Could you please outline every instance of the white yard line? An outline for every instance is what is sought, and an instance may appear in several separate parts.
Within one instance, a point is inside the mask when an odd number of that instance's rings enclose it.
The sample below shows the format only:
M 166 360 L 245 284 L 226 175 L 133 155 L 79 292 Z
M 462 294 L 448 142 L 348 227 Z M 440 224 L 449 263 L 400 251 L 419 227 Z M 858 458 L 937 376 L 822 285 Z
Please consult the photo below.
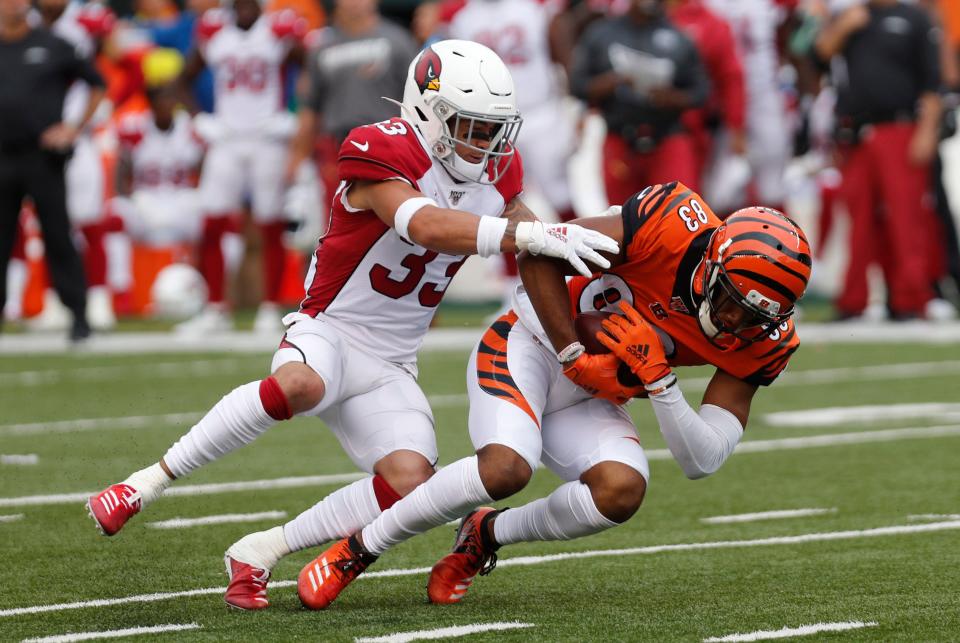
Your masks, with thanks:
M 0 515 L 0 523 L 6 523 L 18 521 L 24 518 L 24 514 L 12 514 Z
M 936 377 L 952 374 L 960 374 L 960 360 L 948 361 L 892 364 L 845 368 L 803 370 L 786 372 L 774 383 L 777 388 L 820 385 L 849 381 L 853 378 L 858 378 L 862 381 L 898 380 L 904 377 Z M 160 425 L 165 426 L 177 425 L 186 428 L 201 418 L 207 411 L 195 411 L 163 414 L 73 419 L 0 425 L 0 435 L 22 435 L 120 429 L 137 429 Z M 468 397 L 464 394 L 441 394 L 428 397 L 432 405 L 438 408 L 466 405 Z M 711 378 L 687 378 L 680 381 L 684 391 L 693 392 L 704 390 Z
M 535 624 L 515 622 L 493 622 L 495 623 L 474 624 L 459 626 L 453 626 L 436 629 L 397 633 L 374 637 L 361 637 L 355 638 L 355 643 L 406 643 L 421 640 L 433 640 L 447 638 L 461 637 L 482 632 L 507 630 L 534 627 Z
M 9 372 L 0 372 L 0 386 L 44 386 L 66 381 L 80 380 L 92 382 L 132 377 L 167 378 L 214 376 L 229 374 L 245 368 L 253 368 L 258 362 L 261 367 L 266 367 L 265 360 L 251 356 L 245 360 L 234 359 L 157 362 L 142 364 L 123 364 L 104 366 L 82 366 L 75 368 L 64 367 L 60 368 Z
M 941 421 L 960 421 L 960 403 L 913 403 L 909 404 L 894 404 L 829 407 L 769 413 L 762 417 L 767 425 L 782 427 L 793 427 L 834 426 L 840 424 L 874 422 L 880 420 L 898 420 L 922 418 L 931 418 Z
M 171 487 L 164 492 L 164 496 L 182 496 L 205 495 L 245 491 L 304 487 L 346 483 L 354 481 L 366 476 L 366 473 L 348 473 L 311 476 L 290 477 L 218 483 L 212 483 Z M 85 502 L 89 497 L 99 491 L 86 491 L 82 492 L 4 498 L 0 498 L 0 507 L 30 506 L 77 503 Z
M 785 387 L 811 386 L 862 381 L 874 381 L 899 380 L 906 377 L 921 378 L 960 374 L 960 360 L 942 360 L 928 362 L 879 364 L 866 366 L 797 370 L 788 370 L 779 377 L 773 385 L 779 390 Z M 680 386 L 685 390 L 704 390 L 711 378 L 680 378 Z
M 960 425 L 948 425 L 944 426 L 918 427 L 908 427 L 882 430 L 824 434 L 820 435 L 766 440 L 747 440 L 738 444 L 735 450 L 737 454 L 768 452 L 867 443 L 897 441 L 907 439 L 934 438 L 960 435 Z M 667 449 L 644 450 L 648 460 L 670 460 L 674 458 Z
M 960 520 L 960 514 L 942 514 L 928 513 L 926 514 L 912 514 L 907 516 L 908 521 L 929 521 L 956 520 Z
M 199 629 L 201 625 L 194 623 L 187 624 L 168 624 L 164 625 L 136 627 L 117 630 L 85 632 L 81 633 L 73 633 L 36 638 L 24 639 L 21 643 L 71 643 L 79 641 L 136 636 L 151 634 Z
M 86 418 L 0 425 L 0 435 L 27 435 L 78 432 L 99 430 L 140 429 L 156 426 L 181 426 L 186 430 L 205 415 L 204 411 L 189 412 L 147 415 Z M 446 394 L 427 397 L 434 409 L 463 406 L 467 403 L 467 394 Z
M 267 511 L 258 513 L 213 515 L 194 518 L 176 518 L 160 521 L 146 523 L 147 526 L 157 529 L 176 529 L 217 524 L 252 522 L 267 520 L 273 520 L 285 518 L 288 514 L 284 511 Z
M 39 456 L 36 454 L 0 454 L 0 464 L 5 465 L 14 465 L 29 466 L 38 464 L 39 460 Z
M 900 535 L 930 533 L 951 530 L 960 530 L 960 520 L 911 525 L 897 525 L 859 530 L 814 533 L 749 540 L 736 540 L 672 544 L 620 549 L 573 552 L 539 556 L 526 556 L 498 560 L 498 567 L 525 566 L 568 560 L 602 557 L 618 557 L 690 551 L 781 545 L 792 545 L 817 542 Z M 212 587 L 184 591 L 127 596 L 115 598 L 11 608 L 0 610 L 0 617 L 6 617 L 93 607 L 102 607 L 132 603 L 152 602 L 176 598 L 222 593 L 227 587 Z M 357 578 L 370 580 L 378 578 L 406 576 L 429 573 L 429 567 L 384 570 L 369 572 Z M 297 580 L 271 582 L 271 588 L 296 586 Z
M 280 334 L 233 331 L 200 337 L 185 337 L 166 332 L 138 332 L 95 335 L 80 348 L 73 347 L 65 336 L 21 333 L 0 336 L 0 355 L 74 353 L 88 354 L 201 353 L 221 352 L 240 353 L 268 353 L 275 350 Z M 893 341 L 924 344 L 951 344 L 960 341 L 960 322 L 934 323 L 921 321 L 906 323 L 807 323 L 800 321 L 799 333 L 805 343 L 840 344 L 884 343 Z M 474 327 L 465 329 L 445 328 L 429 330 L 424 339 L 422 351 L 462 351 L 471 349 L 486 328 Z
M 960 424 L 923 427 L 908 427 L 882 430 L 853 432 L 768 440 L 748 440 L 737 445 L 736 453 L 753 453 L 866 443 L 897 441 L 905 439 L 932 438 L 960 435 Z
M 789 518 L 822 515 L 838 512 L 836 508 L 804 508 L 806 509 L 778 510 L 730 515 L 713 516 L 701 518 L 700 521 L 707 524 L 725 524 Z
M 743 634 L 738 633 L 719 637 L 704 638 L 703 643 L 730 643 L 747 642 L 806 636 L 822 632 L 836 632 L 878 626 L 878 622 L 849 621 L 851 622 L 825 623 L 819 623 L 791 628 L 785 627 L 779 630 L 765 631 L 759 631 Z
M 26 435 L 73 432 L 114 429 L 138 429 L 156 425 L 178 425 L 187 428 L 204 416 L 204 412 L 185 412 L 164 414 L 92 418 L 83 418 L 42 422 L 9 424 L 0 426 L 0 435 Z
M 853 444 L 896 441 L 910 439 L 946 437 L 960 435 L 960 424 L 946 426 L 916 427 L 789 438 L 770 440 L 753 440 L 740 443 L 736 448 L 736 453 L 756 453 Z M 164 492 L 164 496 L 203 495 L 241 491 L 283 488 L 291 488 L 351 482 L 365 476 L 361 473 L 310 476 L 177 486 L 171 487 Z M 32 506 L 83 502 L 97 491 L 0 498 L 0 507 Z M 669 460 L 673 457 L 667 449 L 646 450 L 647 460 Z

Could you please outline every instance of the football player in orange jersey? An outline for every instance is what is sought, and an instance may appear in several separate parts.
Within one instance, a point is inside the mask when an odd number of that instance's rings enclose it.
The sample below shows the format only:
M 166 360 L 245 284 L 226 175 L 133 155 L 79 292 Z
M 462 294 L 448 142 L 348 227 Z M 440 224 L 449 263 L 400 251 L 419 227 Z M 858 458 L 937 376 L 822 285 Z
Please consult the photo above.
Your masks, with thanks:
M 469 430 L 477 454 L 447 466 L 384 512 L 349 540 L 365 552 L 364 566 L 394 544 L 465 514 L 452 551 L 432 568 L 427 595 L 433 603 L 459 603 L 475 576 L 493 569 L 498 547 L 515 542 L 569 539 L 596 533 L 626 521 L 640 508 L 650 470 L 631 418 L 620 404 L 635 396 L 649 397 L 669 449 L 689 478 L 701 478 L 717 470 L 739 442 L 756 388 L 773 382 L 799 344 L 790 316 L 805 289 L 811 270 L 810 248 L 802 231 L 782 213 L 758 206 L 738 211 L 721 223 L 700 196 L 678 182 L 648 188 L 630 198 L 619 213 L 578 221 L 619 241 L 623 249 L 606 271 L 564 282 L 564 267 L 553 260 L 520 256 L 524 289 L 518 289 L 514 309 L 496 321 L 480 340 L 468 366 Z M 342 580 L 350 563 L 337 555 L 340 542 L 300 571 L 300 598 L 310 607 L 326 607 L 346 584 Z M 508 511 L 476 506 L 513 495 L 526 485 L 540 461 L 566 481 L 547 497 Z M 707 363 L 717 367 L 698 412 L 685 401 L 671 367 Z M 597 338 L 612 351 L 606 355 L 587 354 L 575 333 L 574 313 L 610 309 L 623 313 L 606 319 Z M 640 382 L 624 383 L 627 368 Z

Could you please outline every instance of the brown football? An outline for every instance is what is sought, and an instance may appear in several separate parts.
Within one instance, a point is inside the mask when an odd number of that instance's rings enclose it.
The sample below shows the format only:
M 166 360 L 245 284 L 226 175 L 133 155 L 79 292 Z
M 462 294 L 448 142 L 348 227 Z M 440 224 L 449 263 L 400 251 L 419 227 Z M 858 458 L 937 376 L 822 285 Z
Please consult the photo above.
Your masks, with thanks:
M 601 322 L 614 313 L 609 312 L 595 311 L 579 313 L 574 320 L 574 325 L 578 339 L 585 349 L 588 354 L 605 354 L 610 353 L 609 349 L 597 340 L 596 334 L 602 330 Z
M 596 334 L 602 330 L 602 321 L 615 313 L 599 311 L 589 311 L 578 314 L 574 320 L 574 324 L 578 339 L 588 354 L 606 354 L 612 352 L 596 339 Z M 619 382 L 624 386 L 635 387 L 643 384 L 630 370 L 626 364 L 621 362 L 617 374 Z M 635 397 L 646 397 L 645 391 Z

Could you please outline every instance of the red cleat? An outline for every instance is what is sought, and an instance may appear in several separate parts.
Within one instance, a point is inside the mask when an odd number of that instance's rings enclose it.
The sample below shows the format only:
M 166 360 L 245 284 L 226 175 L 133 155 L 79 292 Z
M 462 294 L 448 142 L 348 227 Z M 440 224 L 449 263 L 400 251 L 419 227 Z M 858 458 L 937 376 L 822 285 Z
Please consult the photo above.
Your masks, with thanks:
M 429 578 L 427 588 L 429 601 L 436 604 L 451 604 L 460 602 L 477 575 L 486 575 L 496 567 L 498 546 L 490 541 L 486 531 L 489 521 L 499 512 L 492 507 L 482 507 L 464 517 L 458 530 L 453 550 L 434 565 Z
M 245 610 L 253 610 L 264 609 L 270 605 L 266 595 L 267 583 L 270 577 L 270 572 L 236 560 L 229 555 L 225 555 L 224 559 L 228 576 L 230 580 L 224 599 L 227 604 L 232 607 Z
M 140 511 L 142 506 L 140 492 L 128 485 L 120 483 L 112 485 L 100 493 L 90 497 L 87 503 L 88 512 L 94 520 L 102 534 L 106 536 L 111 536 L 117 533 L 129 519 Z
M 301 571 L 298 578 L 298 591 L 302 604 L 309 609 L 319 610 L 328 607 L 349 584 L 372 563 L 376 560 L 377 556 L 364 551 L 357 541 L 355 535 L 334 544 L 313 561 L 307 564 Z

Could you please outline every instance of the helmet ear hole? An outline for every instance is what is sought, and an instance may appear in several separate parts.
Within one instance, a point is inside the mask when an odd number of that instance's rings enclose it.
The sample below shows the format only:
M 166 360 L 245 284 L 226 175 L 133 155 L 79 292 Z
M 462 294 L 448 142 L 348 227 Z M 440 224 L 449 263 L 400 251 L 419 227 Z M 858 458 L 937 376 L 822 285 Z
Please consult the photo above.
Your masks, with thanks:
M 428 118 L 420 108 L 419 106 L 415 106 L 414 108 L 417 114 L 421 121 L 426 122 L 428 121 Z

